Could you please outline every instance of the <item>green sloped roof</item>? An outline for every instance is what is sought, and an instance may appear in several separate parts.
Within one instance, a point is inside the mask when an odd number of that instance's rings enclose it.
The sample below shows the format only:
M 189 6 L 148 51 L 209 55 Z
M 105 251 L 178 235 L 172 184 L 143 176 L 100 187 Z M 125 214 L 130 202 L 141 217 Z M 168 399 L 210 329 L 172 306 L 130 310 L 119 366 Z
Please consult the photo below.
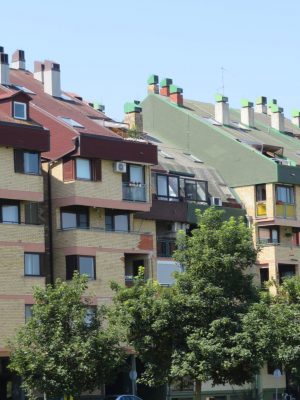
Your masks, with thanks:
M 239 124 L 240 110 L 230 110 L 230 116 L 231 126 L 222 126 L 214 123 L 214 105 L 190 100 L 184 101 L 184 107 L 180 108 L 170 102 L 168 98 L 158 95 L 151 94 L 142 102 L 144 123 L 144 130 L 149 133 L 161 138 L 167 143 L 175 145 L 184 151 L 191 152 L 208 164 L 216 167 L 228 184 L 233 187 L 280 181 L 290 183 L 300 183 L 300 168 L 279 165 L 255 149 L 252 144 L 272 146 L 283 149 L 283 155 L 296 164 L 300 164 L 300 141 L 270 128 L 270 116 L 255 113 L 255 129 L 243 127 Z M 286 131 L 300 135 L 300 130 L 286 120 Z

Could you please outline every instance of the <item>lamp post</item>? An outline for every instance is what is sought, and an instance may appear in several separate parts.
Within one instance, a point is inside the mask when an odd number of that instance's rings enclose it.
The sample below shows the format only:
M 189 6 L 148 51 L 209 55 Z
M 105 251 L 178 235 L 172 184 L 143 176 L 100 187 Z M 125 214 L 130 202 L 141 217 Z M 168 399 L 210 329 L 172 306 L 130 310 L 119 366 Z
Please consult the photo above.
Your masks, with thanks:
M 281 369 L 275 369 L 273 373 L 273 375 L 276 381 L 276 400 L 278 400 L 278 381 L 279 379 L 282 375 L 281 371 L 279 370 Z

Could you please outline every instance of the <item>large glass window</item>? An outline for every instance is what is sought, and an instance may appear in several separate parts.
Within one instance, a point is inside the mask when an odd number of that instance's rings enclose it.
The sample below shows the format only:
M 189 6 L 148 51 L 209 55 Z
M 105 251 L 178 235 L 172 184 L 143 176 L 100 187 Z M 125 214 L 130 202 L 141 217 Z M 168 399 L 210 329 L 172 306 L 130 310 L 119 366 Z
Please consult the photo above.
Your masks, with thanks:
M 2 223 L 11 224 L 18 224 L 19 222 L 19 204 L 15 204 L 5 203 L 3 200 L 3 203 L 1 205 L 1 221 Z
M 61 208 L 61 228 L 64 229 L 74 229 L 79 228 L 84 229 L 89 227 L 89 211 L 88 207 L 74 206 L 70 207 L 67 207 Z
M 26 120 L 27 118 L 27 107 L 26 103 L 16 102 L 14 102 L 14 118 L 19 119 Z
M 40 254 L 32 253 L 25 253 L 24 256 L 24 274 L 28 276 L 40 276 L 41 274 L 41 258 Z
M 184 180 L 185 184 L 185 196 L 187 200 L 207 202 L 207 182 L 203 181 L 199 181 L 187 179 Z
M 276 199 L 277 203 L 292 204 L 296 203 L 295 202 L 294 195 L 294 187 L 292 186 L 285 186 L 277 185 L 276 188 Z
M 129 214 L 122 212 L 118 212 L 110 210 L 106 210 L 105 215 L 105 220 L 106 230 L 113 231 L 129 231 Z
M 175 176 L 161 175 L 163 174 L 157 174 L 157 198 L 160 200 L 171 200 L 175 201 L 179 199 L 179 177 Z
M 87 159 L 80 158 L 76 158 L 76 179 L 92 180 L 91 165 L 91 160 Z

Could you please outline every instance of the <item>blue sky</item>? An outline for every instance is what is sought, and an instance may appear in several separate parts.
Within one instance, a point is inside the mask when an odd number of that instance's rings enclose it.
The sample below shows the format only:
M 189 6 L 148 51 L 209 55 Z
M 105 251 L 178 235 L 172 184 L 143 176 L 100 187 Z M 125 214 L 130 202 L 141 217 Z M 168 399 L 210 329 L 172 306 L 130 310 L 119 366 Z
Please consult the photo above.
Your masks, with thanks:
M 123 118 L 123 105 L 127 100 L 142 99 L 146 94 L 146 79 L 154 72 L 162 78 L 167 77 L 173 78 L 173 82 L 184 89 L 184 97 L 213 102 L 214 94 L 222 89 L 221 67 L 224 67 L 225 94 L 229 97 L 230 106 L 239 107 L 241 97 L 252 100 L 261 95 L 277 99 L 288 117 L 292 108 L 300 108 L 300 59 L 299 55 L 300 13 L 300 2 L 296 0 L 275 1 L 267 0 L 159 0 L 124 1 L 120 0 L 59 0 L 28 0 L 24 2 L 3 2 L 1 6 L 0 43 L 10 55 L 16 48 L 25 50 L 27 68 L 33 70 L 33 60 L 53 59 L 61 64 L 63 90 L 76 92 L 89 100 L 99 100 L 105 104 L 108 115 L 119 120 Z

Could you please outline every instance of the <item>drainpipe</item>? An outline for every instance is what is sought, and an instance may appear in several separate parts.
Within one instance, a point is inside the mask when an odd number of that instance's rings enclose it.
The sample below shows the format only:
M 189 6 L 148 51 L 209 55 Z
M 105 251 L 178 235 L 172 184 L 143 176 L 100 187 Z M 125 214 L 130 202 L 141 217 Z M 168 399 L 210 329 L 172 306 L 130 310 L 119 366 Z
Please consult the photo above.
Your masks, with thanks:
M 52 286 L 54 283 L 53 259 L 53 231 L 52 210 L 52 198 L 51 183 L 51 179 L 52 175 L 51 172 L 54 162 L 49 162 L 48 165 L 48 183 L 47 181 L 48 187 L 48 226 L 49 232 L 48 230 L 49 236 L 49 247 L 50 275 L 50 282 Z

